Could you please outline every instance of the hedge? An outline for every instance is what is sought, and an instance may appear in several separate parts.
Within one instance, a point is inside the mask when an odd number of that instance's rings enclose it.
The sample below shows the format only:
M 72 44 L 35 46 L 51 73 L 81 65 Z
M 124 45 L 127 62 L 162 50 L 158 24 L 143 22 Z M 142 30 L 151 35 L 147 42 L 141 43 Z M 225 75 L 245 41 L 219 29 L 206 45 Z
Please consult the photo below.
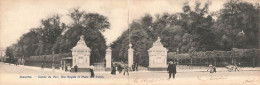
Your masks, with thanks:
M 259 55 L 260 49 L 237 49 L 235 48 L 230 51 L 217 51 L 213 50 L 215 51 L 198 52 L 189 53 L 183 54 L 176 54 L 176 52 L 169 52 L 167 56 L 168 56 L 168 59 L 177 59 L 178 56 L 178 59 L 187 59 L 194 58 L 205 59 L 209 58 L 207 59 L 218 58 L 229 58 L 244 57 L 249 57 L 253 58 L 254 57 L 258 57 Z
M 72 57 L 71 53 L 63 53 L 61 54 L 47 55 L 33 56 L 28 57 L 30 58 L 26 58 L 26 60 L 31 61 L 44 62 L 48 61 L 46 62 L 52 62 L 54 58 L 55 62 L 59 62 L 63 57 Z

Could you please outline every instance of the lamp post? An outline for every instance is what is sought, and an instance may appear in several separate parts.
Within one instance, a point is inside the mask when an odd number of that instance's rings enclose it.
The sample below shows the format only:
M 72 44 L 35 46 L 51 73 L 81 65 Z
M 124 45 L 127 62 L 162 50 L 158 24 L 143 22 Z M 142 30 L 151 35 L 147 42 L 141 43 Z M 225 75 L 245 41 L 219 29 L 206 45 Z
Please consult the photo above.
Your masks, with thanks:
M 53 59 L 52 60 L 52 69 L 54 72 L 55 69 L 54 58 L 55 60 L 54 55 L 54 49 L 52 49 L 52 54 L 51 54 Z
M 178 59 L 178 55 L 179 49 L 177 47 L 177 53 L 176 51 L 177 57 L 177 63 L 176 64 L 180 63 L 179 62 Z

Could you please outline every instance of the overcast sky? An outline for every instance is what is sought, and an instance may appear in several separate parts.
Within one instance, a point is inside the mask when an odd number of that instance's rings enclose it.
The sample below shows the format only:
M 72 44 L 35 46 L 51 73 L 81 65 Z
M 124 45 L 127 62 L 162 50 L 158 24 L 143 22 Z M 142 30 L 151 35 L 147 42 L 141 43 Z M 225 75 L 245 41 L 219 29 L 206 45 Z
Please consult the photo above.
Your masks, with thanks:
M 61 14 L 62 16 L 61 21 L 66 23 L 70 23 L 72 21 L 67 15 L 70 9 L 78 7 L 82 10 L 87 12 L 98 13 L 107 17 L 111 25 L 110 29 L 102 33 L 106 39 L 108 45 L 115 40 L 121 35 L 123 31 L 127 30 L 128 24 L 128 8 L 130 13 L 129 18 L 129 22 L 135 19 L 138 19 L 146 14 L 150 14 L 153 16 L 157 14 L 167 13 L 165 12 L 171 13 L 182 12 L 182 6 L 185 1 L 186 0 L 127 0 L 71 0 L 1 0 L 0 3 L 0 47 L 4 48 L 13 44 L 17 42 L 22 34 L 27 33 L 32 28 L 40 26 L 40 20 L 51 16 L 55 14 Z M 212 3 L 210 7 L 210 11 L 216 11 L 222 8 L 223 4 L 227 0 L 217 0 L 215 1 L 211 0 Z M 194 0 L 187 0 L 192 7 L 194 7 Z M 250 0 L 250 2 L 255 2 L 258 0 Z M 208 0 L 200 0 L 204 2 Z

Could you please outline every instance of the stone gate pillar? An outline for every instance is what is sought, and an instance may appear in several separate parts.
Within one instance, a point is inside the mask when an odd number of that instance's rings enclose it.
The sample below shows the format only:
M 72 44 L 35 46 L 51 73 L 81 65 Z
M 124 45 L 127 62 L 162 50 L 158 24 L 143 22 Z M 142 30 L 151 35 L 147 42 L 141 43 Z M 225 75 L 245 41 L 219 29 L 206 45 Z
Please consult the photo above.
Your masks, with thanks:
M 166 71 L 167 69 L 167 51 L 168 51 L 167 49 L 163 47 L 162 42 L 161 44 L 160 39 L 158 36 L 157 42 L 156 40 L 153 44 L 153 47 L 148 50 L 149 54 L 149 70 L 152 71 Z
M 72 53 L 72 59 L 73 63 L 71 71 L 74 72 L 75 70 L 74 66 L 76 65 L 78 66 L 78 70 L 76 71 L 81 72 L 85 72 L 89 71 L 90 61 L 90 55 L 91 49 L 89 48 L 88 47 L 85 42 L 84 39 L 83 35 L 79 38 L 81 39 L 77 42 L 76 46 L 71 49 Z
M 110 46 L 109 46 L 106 51 L 106 71 L 110 71 L 111 69 L 111 56 L 112 52 L 111 54 L 112 51 Z
M 132 48 L 132 44 L 129 45 L 128 54 L 128 66 L 131 67 L 133 63 L 133 52 L 134 50 Z

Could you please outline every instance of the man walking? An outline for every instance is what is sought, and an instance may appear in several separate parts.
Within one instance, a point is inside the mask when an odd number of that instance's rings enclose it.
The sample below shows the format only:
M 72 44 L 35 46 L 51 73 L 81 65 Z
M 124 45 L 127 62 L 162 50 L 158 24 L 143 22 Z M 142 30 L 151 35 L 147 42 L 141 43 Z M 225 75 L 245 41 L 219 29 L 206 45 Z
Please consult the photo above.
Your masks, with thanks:
M 138 64 L 136 62 L 135 67 L 135 71 L 138 71 Z
M 171 78 L 171 74 L 174 80 L 175 77 L 176 71 L 176 65 L 171 61 L 170 60 L 167 70 L 169 74 L 169 79 Z
M 237 64 L 234 65 L 235 72 L 236 70 L 239 71 Z
M 92 65 L 91 64 L 90 69 L 91 77 L 89 78 L 94 78 L 95 74 L 94 76 L 94 66 Z
M 41 64 L 41 68 L 43 71 L 44 67 L 44 64 L 42 62 Z
M 129 69 L 129 68 L 127 64 L 124 64 L 124 71 L 123 75 L 125 75 L 126 72 L 129 77 L 129 71 L 128 73 Z

